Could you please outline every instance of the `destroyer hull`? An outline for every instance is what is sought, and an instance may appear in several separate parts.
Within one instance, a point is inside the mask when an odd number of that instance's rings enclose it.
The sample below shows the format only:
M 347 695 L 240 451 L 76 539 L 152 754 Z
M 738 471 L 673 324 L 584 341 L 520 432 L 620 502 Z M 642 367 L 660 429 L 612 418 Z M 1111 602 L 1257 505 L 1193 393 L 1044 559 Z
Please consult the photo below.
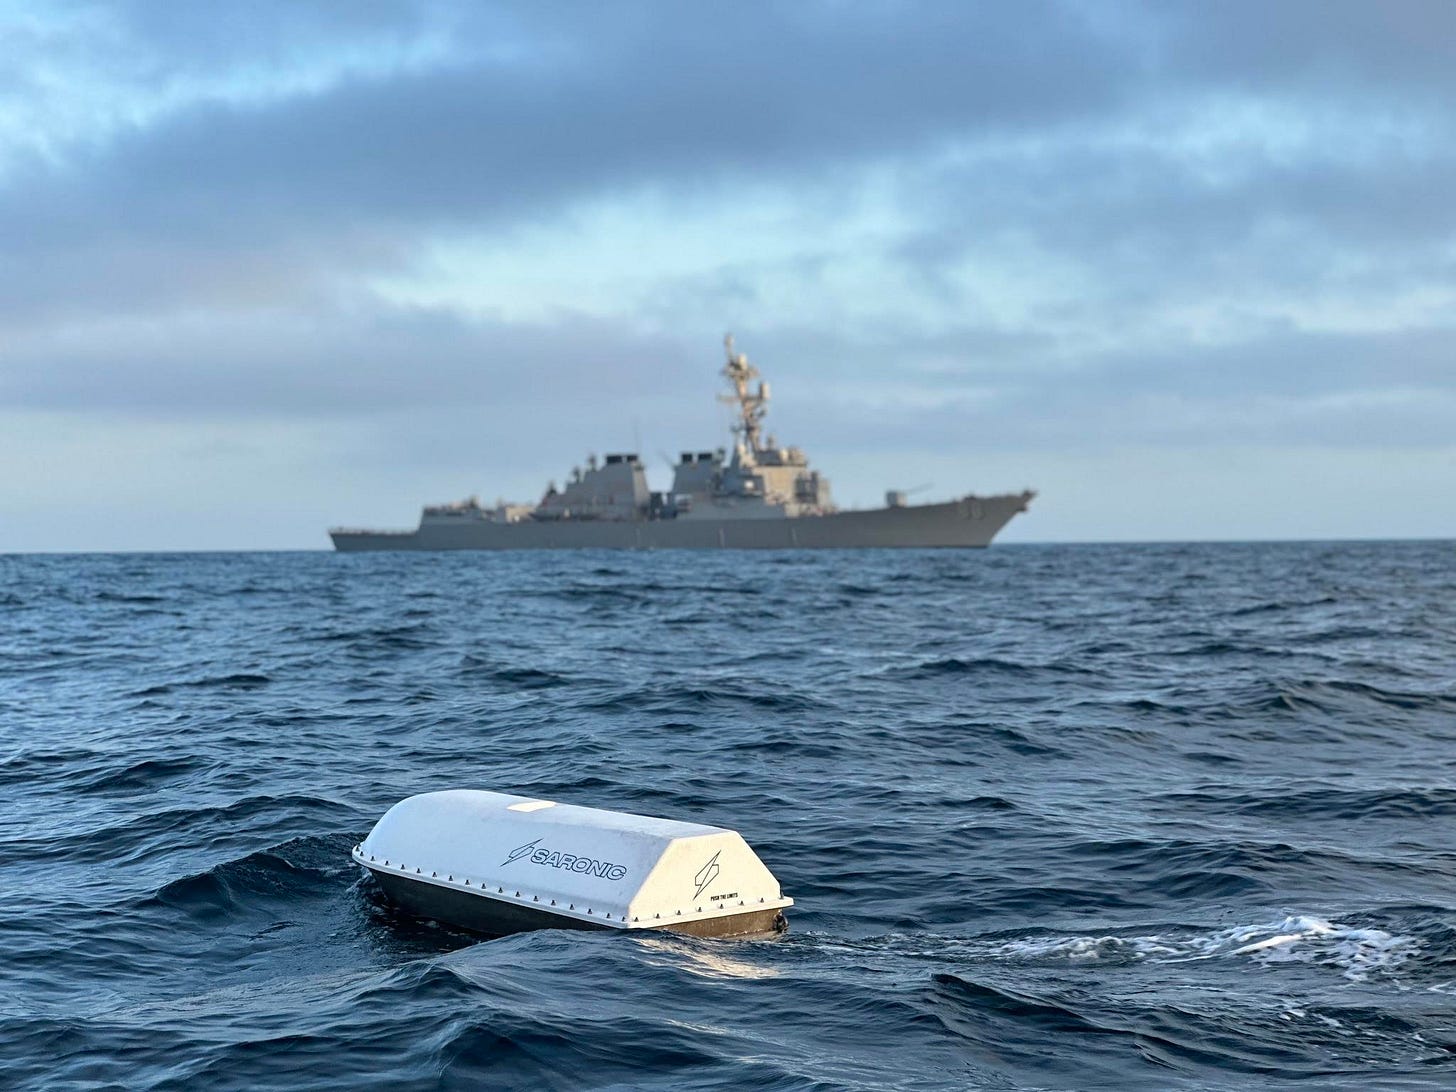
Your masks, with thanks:
M 659 549 L 984 548 L 1014 515 L 1025 510 L 1033 495 L 1029 492 L 982 497 L 969 496 L 945 503 L 842 512 L 820 516 L 736 519 L 687 518 L 654 520 L 578 520 L 495 522 L 479 518 L 424 522 L 416 531 L 331 530 L 330 534 L 337 551 L 568 549 L 588 548 Z

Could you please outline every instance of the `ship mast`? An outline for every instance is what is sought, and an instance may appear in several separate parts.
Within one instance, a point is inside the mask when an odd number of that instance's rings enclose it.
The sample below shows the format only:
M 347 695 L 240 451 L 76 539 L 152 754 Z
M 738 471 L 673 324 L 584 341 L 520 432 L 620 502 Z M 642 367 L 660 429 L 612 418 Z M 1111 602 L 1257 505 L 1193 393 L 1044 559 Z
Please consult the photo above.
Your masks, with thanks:
M 759 379 L 760 373 L 749 362 L 745 354 L 734 352 L 734 338 L 729 332 L 724 339 L 727 360 L 722 372 L 734 389 L 734 394 L 718 396 L 721 402 L 738 407 L 738 420 L 731 426 L 734 433 L 739 435 L 749 452 L 756 454 L 761 450 L 759 443 L 760 425 L 766 413 L 769 394 L 767 385 L 760 378 L 756 393 L 750 392 L 749 385 L 752 380 Z

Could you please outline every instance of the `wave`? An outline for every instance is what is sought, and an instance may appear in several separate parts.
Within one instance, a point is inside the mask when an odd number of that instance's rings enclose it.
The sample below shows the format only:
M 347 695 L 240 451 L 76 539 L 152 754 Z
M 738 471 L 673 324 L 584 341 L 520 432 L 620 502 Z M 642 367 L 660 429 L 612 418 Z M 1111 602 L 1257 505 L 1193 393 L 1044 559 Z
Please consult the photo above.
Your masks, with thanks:
M 155 684 L 130 692 L 130 697 L 151 697 L 164 695 L 177 690 L 200 689 L 256 689 L 270 685 L 274 681 L 270 676 L 258 673 L 246 672 L 235 672 L 222 675 L 208 676 L 177 682 Z
M 78 766 L 85 767 L 102 753 L 87 747 L 57 750 L 22 750 L 0 762 L 0 784 L 24 784 L 33 782 L 38 779 L 66 772 L 70 768 Z
M 32 861 L 122 864 L 149 857 L 162 856 L 206 839 L 217 842 L 245 837 L 248 831 L 275 829 L 299 823 L 312 824 L 339 816 L 347 810 L 332 800 L 301 794 L 278 795 L 256 794 L 217 804 L 167 807 L 149 811 L 128 812 L 114 822 L 92 828 L 82 824 L 70 824 L 65 834 L 41 832 L 11 841 L 8 855 L 12 861 Z
M 1271 682 L 1261 687 L 1262 693 L 1251 697 L 1242 704 L 1244 709 L 1273 712 L 1317 712 L 1334 714 L 1372 707 L 1418 712 L 1456 713 L 1456 696 L 1446 692 L 1422 692 L 1395 690 L 1353 680 L 1306 679 L 1286 682 Z
M 361 652 L 379 651 L 384 652 L 422 650 L 433 646 L 438 638 L 431 622 L 419 622 L 410 624 L 386 626 L 363 630 L 346 628 L 323 631 L 312 635 L 307 639 L 316 642 L 330 644 L 346 644 Z
M 1127 1034 L 1121 1029 L 1102 1026 L 1066 1006 L 1022 992 L 993 987 L 956 974 L 941 971 L 930 976 L 939 995 L 951 999 L 958 1005 L 971 1007 L 980 1013 L 1009 1017 L 1019 1023 L 1034 1025 L 1040 1032 L 1048 1034 L 1088 1032 L 1102 1034 Z
M 1042 672 L 1059 673 L 1080 673 L 1079 669 L 1063 667 L 1059 665 L 1043 665 L 1018 662 L 994 657 L 964 658 L 952 656 L 925 661 L 908 667 L 891 669 L 883 673 L 888 676 L 909 681 L 934 679 L 945 677 L 984 676 L 995 675 L 1017 677 L 1028 677 Z
M 1456 788 L 1436 787 L 1401 787 L 1350 789 L 1328 786 L 1311 789 L 1282 789 L 1276 792 L 1225 794 L 1207 792 L 1168 794 L 1161 798 L 1180 807 L 1216 807 L 1219 811 L 1239 814 L 1322 820 L 1355 820 L 1449 818 L 1456 815 Z
M 484 658 L 465 653 L 460 659 L 459 674 L 481 680 L 499 683 L 505 688 L 525 690 L 553 688 L 570 685 L 578 681 L 567 675 L 539 668 L 503 666 Z
M 1280 839 L 1209 841 L 1180 838 L 1132 838 L 1072 841 L 1055 854 L 1073 878 L 1083 879 L 1088 892 L 1100 891 L 1117 900 L 1112 905 L 1126 905 L 1129 898 L 1151 907 L 1164 900 L 1223 899 L 1273 891 L 1289 885 L 1344 887 L 1369 876 L 1409 870 L 1383 853 L 1358 854 L 1351 848 L 1338 848 L 1323 844 L 1298 844 Z
M 194 757 L 149 759 L 99 771 L 89 778 L 79 781 L 80 787 L 90 792 L 129 792 L 154 790 L 165 782 L 197 772 L 210 766 L 205 760 Z
M 291 904 L 319 891 L 336 888 L 344 877 L 352 878 L 354 871 L 347 856 L 354 839 L 344 834 L 291 839 L 277 846 L 218 864 L 202 872 L 175 879 L 136 903 L 141 908 L 166 907 L 200 920 L 243 915 L 256 915 L 263 904 Z
M 1303 610 L 1313 607 L 1332 606 L 1339 605 L 1340 600 L 1332 596 L 1321 596 L 1313 599 L 1273 601 L 1248 605 L 1227 612 L 1229 617 L 1241 618 Z
M 95 602 L 112 602 L 132 604 L 152 605 L 169 602 L 168 597 L 156 594 L 138 593 L 124 593 L 103 589 L 96 591 L 92 597 Z
M 818 708 L 822 701 L 805 694 L 767 689 L 749 689 L 740 683 L 724 683 L 716 685 L 653 684 L 620 691 L 581 702 L 576 708 L 590 712 L 626 711 L 639 713 L 660 711 L 676 713 L 720 709 L 728 710 L 745 708 L 778 712 L 801 712 Z

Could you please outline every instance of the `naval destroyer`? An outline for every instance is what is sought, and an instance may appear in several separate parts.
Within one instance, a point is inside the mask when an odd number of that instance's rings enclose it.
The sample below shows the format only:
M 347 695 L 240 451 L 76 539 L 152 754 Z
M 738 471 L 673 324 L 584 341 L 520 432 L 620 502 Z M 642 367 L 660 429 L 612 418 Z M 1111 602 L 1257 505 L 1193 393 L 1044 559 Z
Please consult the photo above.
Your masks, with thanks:
M 397 531 L 333 528 L 329 533 L 338 551 L 608 548 L 730 548 L 985 547 L 1013 516 L 1026 510 L 1034 492 L 980 496 L 973 494 L 938 503 L 910 504 L 905 491 L 888 491 L 884 508 L 839 510 L 832 502 L 829 481 L 813 468 L 801 448 L 781 446 L 762 430 L 771 391 L 744 354 L 735 351 L 731 335 L 725 339 L 727 359 L 721 373 L 732 389 L 720 398 L 734 408 L 731 455 L 724 449 L 681 453 L 669 492 L 651 491 L 640 456 L 631 452 L 588 458 L 587 469 L 576 468 L 560 490 L 552 482 L 540 503 L 481 505 L 477 498 L 424 508 L 418 529 Z

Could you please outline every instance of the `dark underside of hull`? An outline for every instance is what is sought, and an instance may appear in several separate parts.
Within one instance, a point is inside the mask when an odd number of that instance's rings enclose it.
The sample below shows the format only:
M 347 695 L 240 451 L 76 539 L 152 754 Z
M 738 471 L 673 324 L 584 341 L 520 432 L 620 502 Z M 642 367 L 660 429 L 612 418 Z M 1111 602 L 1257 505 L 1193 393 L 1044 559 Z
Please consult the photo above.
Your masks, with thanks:
M 594 930 L 620 928 L 605 923 L 597 924 L 536 907 L 453 889 L 371 868 L 371 873 L 391 900 L 412 915 L 439 921 L 487 936 L 502 936 L 517 932 L 548 928 Z M 662 931 L 705 937 L 739 937 L 772 935 L 786 930 L 787 923 L 781 910 L 768 909 L 736 914 L 724 914 L 661 927 Z

